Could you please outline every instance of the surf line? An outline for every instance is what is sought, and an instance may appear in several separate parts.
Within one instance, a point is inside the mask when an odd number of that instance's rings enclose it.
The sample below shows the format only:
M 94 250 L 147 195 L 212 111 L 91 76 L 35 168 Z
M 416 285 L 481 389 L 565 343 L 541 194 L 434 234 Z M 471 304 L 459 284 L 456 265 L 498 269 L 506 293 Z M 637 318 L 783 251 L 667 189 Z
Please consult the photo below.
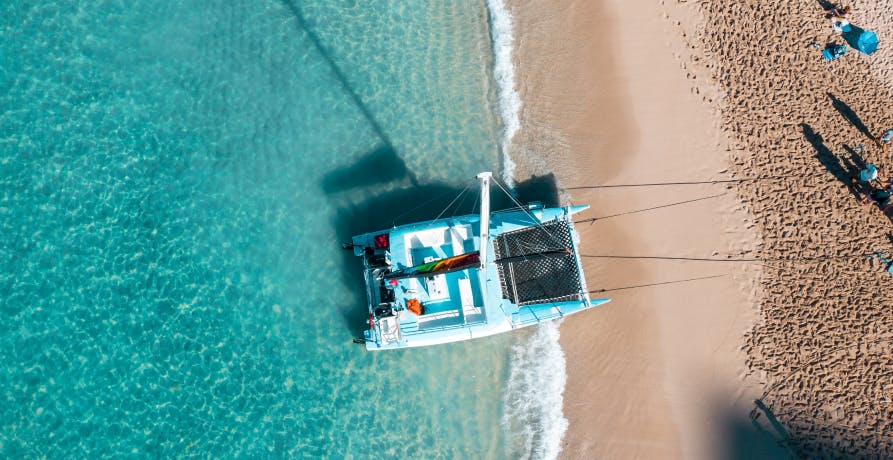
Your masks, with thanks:
M 563 413 L 563 395 L 566 382 L 566 362 L 558 338 L 557 326 L 548 324 L 539 328 L 530 341 L 514 346 L 512 354 L 508 387 L 503 396 L 504 413 L 502 423 L 507 439 L 507 454 L 511 457 L 535 455 L 544 458 L 556 458 L 560 452 L 562 440 L 568 427 L 568 422 Z M 514 42 L 512 18 L 504 0 L 486 0 L 493 57 L 492 73 L 496 87 L 499 115 L 503 125 L 500 146 L 502 157 L 502 180 L 510 190 L 515 184 L 514 172 L 515 164 L 510 155 L 511 142 L 521 127 L 519 115 L 522 101 L 515 87 L 515 71 L 513 62 Z M 525 392 L 529 384 L 534 384 L 542 390 L 538 398 L 530 399 Z M 548 366 L 543 365 L 542 353 L 549 355 Z M 532 419 L 537 421 L 532 424 L 527 422 Z M 519 400 L 527 403 L 518 404 Z
M 522 103 L 519 95 L 515 88 L 515 71 L 512 58 L 514 49 L 514 41 L 512 17 L 503 0 L 487 0 L 487 5 L 493 57 L 493 77 L 496 84 L 499 113 L 503 126 L 500 148 L 502 152 L 502 159 L 503 181 L 510 187 L 514 186 L 514 174 L 515 164 L 509 155 L 509 148 L 515 135 L 520 128 L 519 114 Z

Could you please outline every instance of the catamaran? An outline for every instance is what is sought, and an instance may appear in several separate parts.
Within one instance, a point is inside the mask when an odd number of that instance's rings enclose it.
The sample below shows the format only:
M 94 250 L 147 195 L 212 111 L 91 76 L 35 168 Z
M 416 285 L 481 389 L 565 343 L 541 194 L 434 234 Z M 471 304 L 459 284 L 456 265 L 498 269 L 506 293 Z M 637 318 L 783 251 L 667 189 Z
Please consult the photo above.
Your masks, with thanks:
M 481 186 L 480 213 L 398 226 L 389 229 L 355 236 L 347 247 L 353 249 L 355 255 L 363 258 L 366 296 L 368 301 L 368 327 L 362 340 L 368 350 L 385 350 L 441 344 L 488 336 L 564 317 L 610 301 L 606 298 L 591 300 L 587 289 L 578 250 L 578 238 L 571 217 L 589 206 L 546 207 L 533 203 L 490 213 L 491 172 L 477 174 Z

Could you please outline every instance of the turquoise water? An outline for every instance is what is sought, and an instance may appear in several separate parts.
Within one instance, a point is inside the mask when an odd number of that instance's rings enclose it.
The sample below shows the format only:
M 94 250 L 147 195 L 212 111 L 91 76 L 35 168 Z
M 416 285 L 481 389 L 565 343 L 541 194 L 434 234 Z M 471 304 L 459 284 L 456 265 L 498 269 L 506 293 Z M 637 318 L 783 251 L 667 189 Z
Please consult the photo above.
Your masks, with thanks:
M 441 209 L 422 208 L 407 216 L 398 216 L 426 195 L 460 189 L 478 170 L 498 168 L 499 121 L 494 114 L 486 8 L 478 2 L 387 2 L 190 1 L 6 2 L 0 5 L 0 227 L 0 456 L 9 457 L 177 456 L 478 458 L 504 456 L 505 435 L 499 424 L 512 335 L 435 348 L 373 354 L 352 343 L 364 320 L 359 264 L 338 247 L 353 232 L 403 219 L 430 217 Z

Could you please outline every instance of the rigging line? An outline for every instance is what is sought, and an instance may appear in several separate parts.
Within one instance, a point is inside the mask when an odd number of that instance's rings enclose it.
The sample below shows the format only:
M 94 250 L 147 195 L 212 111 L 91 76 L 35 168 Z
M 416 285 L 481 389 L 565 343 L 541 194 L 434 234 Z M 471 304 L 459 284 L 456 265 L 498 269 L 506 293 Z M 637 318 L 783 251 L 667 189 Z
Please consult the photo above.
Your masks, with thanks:
M 480 192 L 478 192 L 477 197 L 479 199 L 475 199 L 474 202 L 471 214 L 477 214 L 478 212 L 478 207 L 480 203 Z
M 589 255 L 581 254 L 581 258 L 625 259 L 640 259 L 663 260 L 704 261 L 702 262 L 786 262 L 809 261 L 815 261 L 834 260 L 865 257 L 869 254 L 853 254 L 833 256 L 800 257 L 788 258 L 769 258 L 765 259 L 753 258 L 731 259 L 702 258 L 690 257 L 660 256 L 632 256 L 610 255 Z
M 458 206 L 464 201 L 468 194 L 471 186 L 467 186 L 453 199 L 441 213 L 437 218 L 444 216 L 452 207 L 452 212 L 449 216 L 454 216 L 458 210 Z
M 491 178 L 493 183 L 495 183 L 512 202 L 520 208 L 522 209 L 526 208 L 499 182 L 499 180 L 495 178 Z M 526 213 L 530 214 L 529 212 Z
M 596 294 L 605 292 L 623 290 L 632 289 L 662 285 L 672 284 L 695 281 L 723 277 L 729 274 L 718 274 L 720 275 L 715 275 L 700 277 L 671 281 L 660 282 L 647 284 L 616 288 L 595 290 L 587 292 L 590 294 Z
M 515 212 L 520 210 L 522 209 L 516 206 L 512 206 L 514 207 L 510 207 L 492 211 L 493 214 L 500 213 L 506 213 Z
M 455 190 L 447 190 L 436 196 L 429 199 L 414 207 L 409 210 L 404 212 L 397 216 L 394 220 L 399 220 L 403 217 L 419 209 L 424 206 L 429 204 L 434 201 L 439 199 L 453 192 Z
M 461 210 L 467 198 L 473 195 L 472 193 L 468 193 L 463 196 L 461 200 L 456 206 L 453 211 L 453 212 L 450 217 L 455 217 L 457 213 L 459 213 Z M 478 201 L 480 200 L 475 200 Z
M 447 210 L 461 197 L 466 193 L 469 187 L 466 186 L 459 195 L 454 198 L 438 215 L 434 220 L 436 220 L 440 219 Z
M 524 206 L 494 177 L 493 181 L 510 199 L 513 202 L 530 218 L 535 226 L 539 227 L 552 241 L 560 245 L 562 242 L 551 233 L 528 209 Z
M 499 181 L 499 180 L 494 177 L 491 181 L 497 185 L 497 186 L 518 208 L 526 213 L 534 222 L 538 222 L 538 221 L 521 202 L 514 197 Z
M 807 276 L 801 273 L 797 274 L 786 271 L 791 268 L 790 266 L 774 265 L 767 263 L 759 263 L 754 266 L 772 269 L 795 276 L 799 279 L 808 279 L 814 281 L 827 281 L 827 279 L 819 276 Z M 879 273 L 886 270 L 879 271 L 874 269 L 863 269 L 861 270 L 840 272 L 834 275 L 837 276 L 842 275 L 851 276 L 863 275 L 867 273 Z M 858 260 L 856 257 L 852 260 Z
M 688 200 L 647 208 L 631 211 L 610 215 L 591 218 L 583 219 L 578 221 L 574 221 L 574 224 L 579 224 L 588 222 L 593 223 L 598 220 L 601 220 L 626 215 L 664 208 L 694 202 L 715 198 L 726 195 L 726 193 L 719 194 Z
M 783 176 L 774 176 L 734 179 L 720 179 L 704 181 L 685 181 L 675 182 L 653 183 L 627 184 L 598 185 L 590 186 L 584 186 L 568 187 L 564 189 L 568 190 L 598 189 L 605 188 L 616 188 L 637 187 L 660 186 L 687 185 L 731 183 L 736 183 L 754 181 L 786 179 L 791 179 L 791 176 L 787 175 Z M 816 173 L 797 176 L 801 177 L 825 176 L 828 173 Z

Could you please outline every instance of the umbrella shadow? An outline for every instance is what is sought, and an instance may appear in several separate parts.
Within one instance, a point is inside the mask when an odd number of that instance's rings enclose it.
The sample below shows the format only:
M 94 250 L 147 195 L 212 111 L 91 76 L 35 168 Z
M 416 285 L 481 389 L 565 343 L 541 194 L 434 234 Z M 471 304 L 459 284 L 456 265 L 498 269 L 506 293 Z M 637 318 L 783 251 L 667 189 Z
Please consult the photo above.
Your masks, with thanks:
M 850 24 L 849 30 L 842 33 L 842 37 L 847 44 L 854 49 L 861 51 L 859 45 L 859 39 L 865 30 L 857 26 Z

